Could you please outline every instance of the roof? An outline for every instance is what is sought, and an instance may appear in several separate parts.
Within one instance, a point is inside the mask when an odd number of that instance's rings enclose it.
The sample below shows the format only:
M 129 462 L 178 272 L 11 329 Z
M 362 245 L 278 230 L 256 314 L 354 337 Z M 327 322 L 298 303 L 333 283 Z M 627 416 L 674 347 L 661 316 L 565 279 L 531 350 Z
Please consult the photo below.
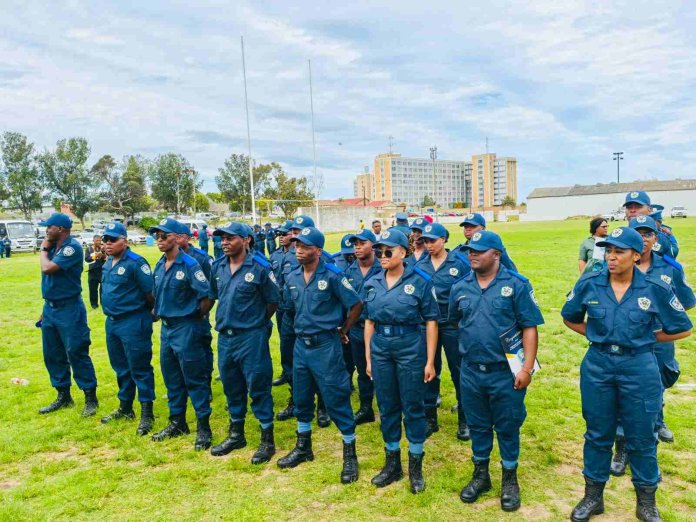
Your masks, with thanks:
M 625 183 L 616 183 L 588 185 L 578 185 L 562 187 L 547 187 L 535 188 L 527 197 L 526 199 L 553 197 L 592 195 L 623 193 L 638 190 L 649 192 L 653 192 L 673 190 L 696 190 L 696 179 L 676 179 L 674 180 L 662 180 L 636 181 Z
M 332 206 L 358 206 L 375 207 L 398 206 L 394 202 L 387 200 L 368 201 L 364 204 L 363 198 L 345 198 L 337 200 L 320 200 L 318 205 L 323 207 Z

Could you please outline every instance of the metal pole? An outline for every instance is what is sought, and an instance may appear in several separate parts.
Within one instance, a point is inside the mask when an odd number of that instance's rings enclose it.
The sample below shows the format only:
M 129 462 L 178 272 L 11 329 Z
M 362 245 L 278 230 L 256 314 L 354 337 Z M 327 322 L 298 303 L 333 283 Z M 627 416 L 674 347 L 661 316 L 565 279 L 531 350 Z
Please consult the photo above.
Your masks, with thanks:
M 316 154 L 315 128 L 314 123 L 313 96 L 312 79 L 311 64 L 311 60 L 308 61 L 310 96 L 311 122 L 312 134 L 313 156 L 313 167 L 315 190 L 316 227 L 320 229 L 319 200 L 319 183 L 317 175 Z
M 436 190 L 436 180 L 435 161 L 437 157 L 437 147 L 430 147 L 430 156 L 432 160 L 433 164 L 433 193 L 432 197 L 433 203 L 433 208 L 435 216 L 434 219 L 437 223 L 438 219 L 437 212 L 437 203 L 435 194 Z
M 618 162 L 617 163 L 617 184 L 620 183 L 620 161 L 623 160 L 623 152 L 614 152 L 613 155 L 613 159 Z
M 253 224 L 256 224 L 256 210 L 255 193 L 253 173 L 253 166 L 251 152 L 250 130 L 247 86 L 245 62 L 245 57 L 243 35 L 241 38 L 241 45 L 243 68 L 244 88 L 246 115 L 247 136 L 248 146 L 248 157 L 249 169 L 250 187 L 252 207 L 252 220 Z

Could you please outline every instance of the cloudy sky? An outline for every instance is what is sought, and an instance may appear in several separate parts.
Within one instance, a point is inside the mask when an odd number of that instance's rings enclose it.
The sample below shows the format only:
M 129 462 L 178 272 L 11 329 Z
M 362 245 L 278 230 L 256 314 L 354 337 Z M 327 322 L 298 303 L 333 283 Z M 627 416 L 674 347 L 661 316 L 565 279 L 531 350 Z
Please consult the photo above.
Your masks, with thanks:
M 408 156 L 428 157 L 428 148 L 436 144 L 442 159 L 465 159 L 484 150 L 487 136 L 491 152 L 517 157 L 520 194 L 524 196 L 534 187 L 615 180 L 616 168 L 611 152 L 623 150 L 622 180 L 696 176 L 696 6 L 690 2 L 567 2 L 558 0 L 450 2 L 346 2 L 147 1 L 61 1 L 3 0 L 0 4 L 0 130 L 22 131 L 41 147 L 51 147 L 62 137 L 85 136 L 92 145 L 92 161 L 107 153 L 117 157 L 134 152 L 150 157 L 170 151 L 184 154 L 204 176 L 206 190 L 215 190 L 214 176 L 228 154 L 247 152 L 240 36 L 245 39 L 253 156 L 258 162 L 278 161 L 293 175 L 312 175 L 312 150 L 307 59 L 312 61 L 318 168 L 324 179 L 323 197 L 351 195 L 353 177 L 379 153 L 388 151 L 388 136 L 394 136 L 394 150 Z

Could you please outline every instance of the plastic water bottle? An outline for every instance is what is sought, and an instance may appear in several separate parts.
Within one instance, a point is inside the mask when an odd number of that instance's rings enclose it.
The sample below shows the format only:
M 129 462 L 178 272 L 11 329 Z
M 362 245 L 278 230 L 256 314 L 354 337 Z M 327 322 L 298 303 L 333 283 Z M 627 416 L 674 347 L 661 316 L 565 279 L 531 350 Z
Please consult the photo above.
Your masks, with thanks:
M 11 383 L 17 385 L 25 386 L 29 385 L 29 381 L 27 379 L 16 377 L 15 377 L 11 379 Z

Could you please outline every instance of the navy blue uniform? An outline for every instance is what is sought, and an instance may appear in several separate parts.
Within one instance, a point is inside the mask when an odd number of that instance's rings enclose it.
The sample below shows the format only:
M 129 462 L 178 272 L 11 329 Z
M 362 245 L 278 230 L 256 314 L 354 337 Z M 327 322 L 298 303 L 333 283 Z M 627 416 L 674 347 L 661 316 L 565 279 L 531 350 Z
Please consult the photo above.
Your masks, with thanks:
M 278 271 L 279 276 L 277 277 L 278 283 L 281 289 L 281 300 L 277 315 L 278 328 L 280 340 L 281 366 L 286 377 L 290 382 L 292 388 L 293 364 L 293 360 L 294 348 L 296 337 L 294 326 L 295 311 L 293 302 L 285 287 L 285 282 L 290 273 L 300 265 L 295 257 L 295 248 L 291 248 L 286 251 L 279 250 L 275 252 L 283 252 L 280 257 L 278 266 L 272 265 L 274 272 Z
M 222 236 L 218 235 L 213 235 L 212 239 L 213 243 L 214 251 L 214 259 L 217 259 L 224 255 L 224 253 L 222 249 Z
M 343 435 L 352 435 L 356 427 L 350 402 L 350 385 L 343 359 L 341 343 L 337 329 L 341 324 L 347 311 L 361 300 L 339 269 L 320 259 L 316 270 L 306 285 L 304 279 L 304 270 L 301 265 L 285 276 L 285 291 L 293 303 L 295 312 L 294 323 L 296 337 L 293 360 L 293 395 L 298 422 L 305 423 L 311 422 L 314 414 L 314 395 L 317 388 L 323 398 L 328 412 Z
M 254 240 L 254 249 L 261 254 L 265 256 L 265 240 L 266 234 L 261 230 L 253 232 Z
M 681 304 L 667 283 L 646 275 L 634 268 L 632 284 L 618 304 L 610 284 L 608 269 L 582 276 L 571 291 L 561 312 L 563 318 L 572 323 L 583 323 L 587 315 L 586 336 L 590 344 L 580 369 L 580 383 L 584 417 L 586 422 L 584 453 L 584 475 L 591 480 L 604 483 L 608 480 L 614 439 L 619 417 L 623 421 L 628 457 L 632 471 L 632 480 L 636 486 L 656 486 L 659 478 L 656 450 L 656 423 L 661 404 L 662 386 L 657 361 L 653 352 L 655 345 L 655 331 L 661 329 L 668 334 L 689 330 L 692 326 Z
M 504 267 L 511 271 L 516 272 L 518 271 L 516 265 L 510 257 L 505 248 L 504 248 L 500 256 L 500 264 Z M 468 256 L 467 250 L 461 250 L 462 245 L 466 245 L 470 242 L 468 240 L 461 244 L 452 251 L 455 252 L 460 252 L 464 256 Z
M 205 252 L 206 256 L 208 251 L 209 245 L 209 238 L 207 232 L 207 228 L 201 228 L 199 231 L 199 245 L 201 250 Z
M 153 281 L 151 269 L 145 258 L 127 249 L 115 265 L 112 257 L 108 257 L 102 269 L 102 310 L 107 317 L 105 324 L 107 350 L 111 365 L 116 374 L 119 388 L 118 397 L 121 401 L 134 401 L 137 388 L 139 402 L 151 402 L 155 400 L 154 374 L 151 363 L 152 357 L 152 327 L 153 319 L 145 297 L 153 292 Z
M 188 395 L 199 418 L 210 415 L 210 388 L 207 347 L 210 326 L 208 321 L 200 317 L 199 300 L 210 296 L 209 284 L 201 267 L 195 259 L 181 251 L 168 270 L 165 270 L 166 255 L 159 260 L 154 270 L 155 314 L 162 319 L 160 355 L 161 370 L 167 390 L 170 416 L 185 415 Z
M 265 240 L 266 248 L 269 257 L 275 252 L 277 248 L 275 238 L 276 240 L 276 232 L 271 228 L 265 231 Z
M 42 274 L 41 290 L 44 301 L 42 327 L 42 334 L 44 362 L 49 374 L 52 386 L 56 388 L 69 388 L 71 384 L 71 368 L 76 383 L 81 390 L 96 389 L 97 381 L 93 364 L 89 355 L 90 337 L 90 330 L 87 324 L 86 310 L 81 295 L 81 276 L 83 269 L 83 251 L 80 243 L 70 235 L 58 249 L 52 248 L 48 253 L 49 259 L 61 268 L 52 274 Z
M 669 236 L 661 230 L 658 230 L 657 235 L 657 240 L 653 247 L 653 251 L 660 255 L 667 255 L 675 259 L 677 257 L 679 250 L 677 245 L 676 247 L 676 239 L 672 239 L 674 236 Z
M 427 362 L 427 351 L 423 326 L 425 322 L 439 319 L 439 309 L 430 277 L 422 271 L 407 266 L 400 280 L 388 289 L 384 272 L 380 271 L 364 283 L 365 303 L 367 318 L 375 324 L 375 330 L 370 343 L 372 373 L 381 420 L 381 428 L 383 439 L 390 450 L 399 449 L 388 445 L 400 442 L 402 415 L 407 437 L 410 444 L 422 445 L 426 438 L 424 370 Z
M 278 304 L 280 297 L 279 290 L 270 263 L 252 254 L 248 254 L 235 273 L 231 273 L 228 257 L 222 257 L 214 262 L 211 283 L 212 297 L 218 300 L 215 328 L 218 332 L 218 358 L 220 373 L 232 422 L 244 421 L 247 411 L 247 393 L 251 399 L 252 411 L 265 430 L 273 421 L 273 401 L 271 393 L 272 367 L 266 325 L 266 304 Z
M 189 244 L 189 248 L 185 253 L 196 260 L 202 269 L 205 276 L 208 281 L 211 281 L 212 275 L 212 266 L 213 260 L 210 255 L 207 254 L 207 249 L 206 251 L 196 248 Z M 214 366 L 214 354 L 212 346 L 212 329 L 209 318 L 205 319 L 209 328 L 205 337 L 206 341 L 206 359 L 208 376 L 208 380 L 212 382 L 212 374 Z M 213 237 L 221 238 L 221 236 L 213 236 Z
M 494 280 L 483 290 L 480 286 L 475 273 L 471 272 L 453 286 L 449 296 L 449 316 L 451 321 L 458 321 L 459 347 L 462 358 L 460 376 L 460 396 L 471 433 L 473 461 L 485 461 L 489 459 L 493 444 L 493 431 L 495 431 L 504 468 L 511 469 L 516 467 L 520 449 L 520 429 L 526 417 L 524 401 L 526 389 L 514 390 L 514 376 L 511 371 L 501 342 L 501 335 L 512 329 L 520 330 L 541 325 L 544 321 L 536 301 L 532 287 L 526 278 L 501 266 Z

